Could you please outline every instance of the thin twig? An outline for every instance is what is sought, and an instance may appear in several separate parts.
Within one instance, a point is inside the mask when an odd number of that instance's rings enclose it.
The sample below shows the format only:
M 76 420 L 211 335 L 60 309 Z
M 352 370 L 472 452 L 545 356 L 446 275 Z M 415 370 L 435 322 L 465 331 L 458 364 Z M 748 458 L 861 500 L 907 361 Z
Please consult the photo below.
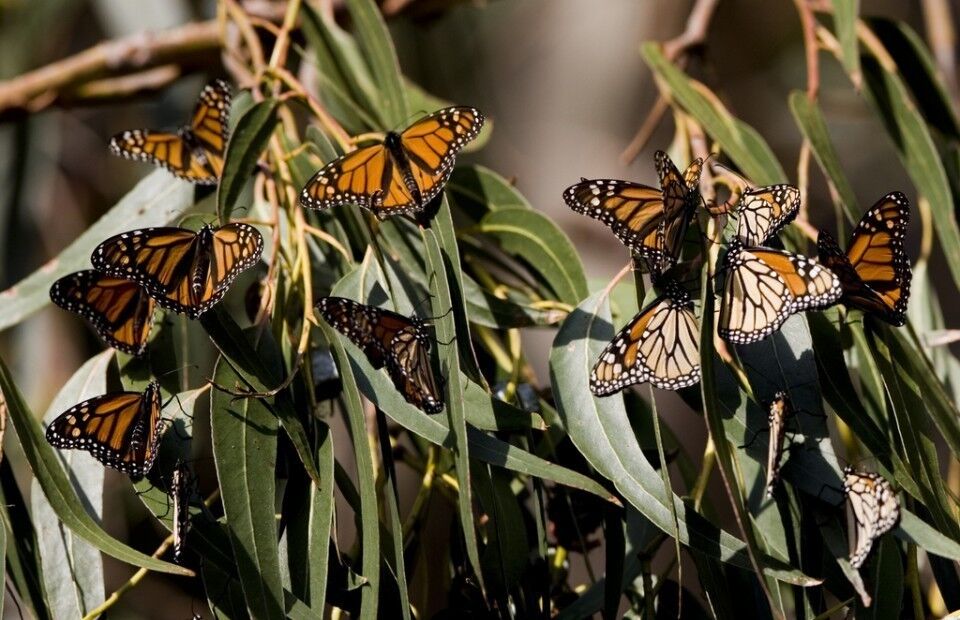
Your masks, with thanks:
M 675 61 L 690 49 L 703 44 L 706 38 L 711 20 L 720 0 L 697 0 L 689 15 L 683 33 L 663 44 L 664 54 L 668 60 Z M 668 107 L 666 99 L 661 93 L 635 135 L 620 156 L 622 162 L 628 164 L 635 160 L 658 124 Z
M 960 87 L 958 83 L 956 58 L 957 46 L 957 37 L 950 5 L 946 0 L 922 0 L 922 6 L 927 37 L 931 49 L 950 96 L 951 101 L 956 102 L 960 96 Z
M 810 101 L 816 101 L 820 82 L 818 56 L 818 44 L 816 32 L 817 23 L 810 5 L 806 0 L 793 0 L 800 17 L 804 41 L 806 59 L 807 81 L 807 96 Z
M 170 64 L 185 65 L 196 59 L 217 51 L 222 44 L 216 19 L 204 22 L 192 23 L 169 30 L 155 33 L 140 33 L 117 40 L 103 42 L 79 53 L 9 80 L 0 84 L 0 119 L 13 110 L 25 110 L 35 112 L 46 107 L 64 95 L 72 93 L 82 84 L 107 77 L 140 73 L 146 69 Z

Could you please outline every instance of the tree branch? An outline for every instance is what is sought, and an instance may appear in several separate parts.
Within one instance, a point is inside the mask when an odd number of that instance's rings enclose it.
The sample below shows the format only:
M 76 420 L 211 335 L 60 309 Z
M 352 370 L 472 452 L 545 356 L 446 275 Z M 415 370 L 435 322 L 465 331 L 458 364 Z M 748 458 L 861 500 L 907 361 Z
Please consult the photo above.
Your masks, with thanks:
M 147 70 L 167 65 L 188 66 L 196 65 L 198 60 L 218 51 L 221 46 L 219 24 L 215 20 L 193 23 L 159 33 L 141 33 L 113 41 L 103 42 L 79 53 L 4 82 L 0 82 L 0 121 L 17 111 L 36 112 L 63 98 L 73 99 L 79 96 L 83 86 L 93 81 L 142 74 Z

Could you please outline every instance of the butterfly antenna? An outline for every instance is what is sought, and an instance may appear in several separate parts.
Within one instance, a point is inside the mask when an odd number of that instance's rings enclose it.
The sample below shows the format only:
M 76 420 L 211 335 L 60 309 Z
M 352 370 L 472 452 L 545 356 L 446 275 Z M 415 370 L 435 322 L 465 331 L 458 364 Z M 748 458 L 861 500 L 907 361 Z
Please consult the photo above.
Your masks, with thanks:
M 208 380 L 208 384 L 220 391 L 234 396 L 231 402 L 248 398 L 269 398 L 275 396 L 279 393 L 287 388 L 298 374 L 301 367 L 302 358 L 302 354 L 298 352 L 293 364 L 293 370 L 279 386 L 270 390 L 262 392 L 258 392 L 250 390 L 234 390 L 216 383 L 211 379 Z

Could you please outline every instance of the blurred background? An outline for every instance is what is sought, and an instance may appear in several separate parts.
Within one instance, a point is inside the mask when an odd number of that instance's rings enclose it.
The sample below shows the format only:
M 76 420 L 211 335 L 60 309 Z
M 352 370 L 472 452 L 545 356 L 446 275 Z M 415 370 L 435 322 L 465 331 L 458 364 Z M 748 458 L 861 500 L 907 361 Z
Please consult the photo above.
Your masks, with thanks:
M 506 0 L 483 2 L 445 2 L 441 0 L 384 0 L 404 72 L 426 90 L 449 101 L 477 106 L 494 122 L 492 138 L 482 151 L 467 157 L 512 179 L 534 206 L 558 222 L 580 250 L 593 285 L 601 286 L 627 262 L 628 254 L 601 224 L 570 212 L 561 199 L 562 190 L 583 176 L 620 178 L 655 184 L 652 151 L 669 146 L 674 128 L 668 115 L 632 164 L 621 156 L 657 99 L 656 86 L 638 51 L 642 42 L 674 38 L 683 30 L 693 2 L 682 0 Z M 207 72 L 180 76 L 158 93 L 82 106 L 54 105 L 36 114 L 0 115 L 0 290 L 5 290 L 51 259 L 149 172 L 151 167 L 111 157 L 105 147 L 112 133 L 138 127 L 174 128 L 187 118 Z M 735 115 L 752 125 L 770 144 L 795 184 L 801 137 L 786 104 L 788 93 L 806 86 L 803 42 L 796 8 L 790 0 L 721 0 L 704 47 L 692 55 L 686 70 L 716 91 Z M 110 39 L 213 19 L 217 10 L 214 2 L 102 0 L 0 0 L 0 79 L 6 80 Z M 842 163 L 864 210 L 886 192 L 898 189 L 916 198 L 889 139 L 834 60 L 821 53 L 821 103 Z M 53 306 L 0 335 L 0 354 L 9 364 L 33 410 L 39 414 L 74 371 L 100 347 L 83 322 Z M 904 20 L 924 36 L 931 16 L 927 3 L 897 0 L 862 0 L 860 13 Z M 834 227 L 829 194 L 818 168 L 812 165 L 807 202 L 813 225 Z M 109 532 L 138 527 L 128 512 L 137 508 L 129 496 L 106 502 L 105 519 Z M 704 424 L 687 411 L 663 416 L 678 434 L 700 442 Z M 546 353 L 554 331 L 526 332 L 538 376 L 546 378 Z M 240 4 L 263 15 L 282 15 L 285 2 L 257 0 Z M 3 450 L 12 459 L 18 458 L 16 440 L 8 433 Z M 130 570 L 111 562 L 118 584 Z M 197 66 L 218 67 L 216 53 L 209 63 L 199 59 Z M 960 1 L 947 4 L 953 16 L 960 14 Z M 143 601 L 124 603 L 131 615 Z M 180 616 L 192 614 L 186 598 Z M 956 308 L 947 325 L 957 325 Z M 935 262 L 934 277 L 944 269 Z

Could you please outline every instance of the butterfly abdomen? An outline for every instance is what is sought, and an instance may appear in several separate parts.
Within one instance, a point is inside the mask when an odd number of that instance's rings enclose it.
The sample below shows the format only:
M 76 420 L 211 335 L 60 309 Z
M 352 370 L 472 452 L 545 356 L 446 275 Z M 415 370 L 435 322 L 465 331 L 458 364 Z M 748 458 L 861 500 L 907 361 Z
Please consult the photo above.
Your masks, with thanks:
M 423 197 L 412 171 L 410 161 L 403 147 L 401 135 L 395 132 L 388 132 L 384 141 L 384 145 L 391 157 L 394 163 L 398 168 L 405 187 L 413 199 L 415 207 L 419 208 L 423 206 Z

